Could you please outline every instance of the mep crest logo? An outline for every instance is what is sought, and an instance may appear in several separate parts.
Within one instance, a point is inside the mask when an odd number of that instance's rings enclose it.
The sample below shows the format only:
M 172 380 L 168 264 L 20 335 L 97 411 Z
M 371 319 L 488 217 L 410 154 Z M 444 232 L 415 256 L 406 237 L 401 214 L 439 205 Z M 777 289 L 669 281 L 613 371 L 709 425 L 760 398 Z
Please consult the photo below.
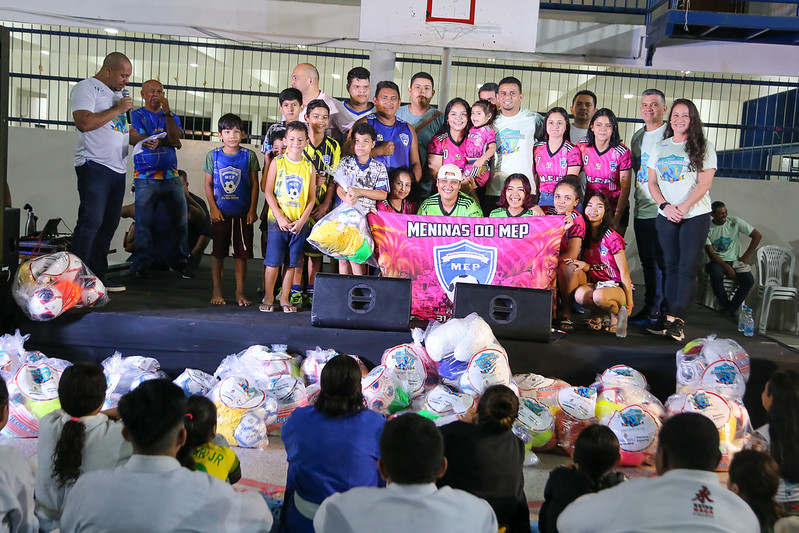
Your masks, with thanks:
M 611 161 L 609 165 L 611 171 L 616 171 L 617 167 L 617 163 L 613 161 Z
M 725 363 L 713 369 L 713 375 L 717 382 L 724 385 L 733 385 L 737 380 L 738 373 L 737 369 L 733 364 Z
M 600 256 L 604 257 L 608 255 L 609 251 L 609 249 L 603 244 L 601 244 L 600 247 Z
M 324 154 L 322 158 L 323 163 L 325 167 L 329 167 L 331 163 L 332 159 L 331 155 L 328 154 Z
M 401 133 L 400 135 L 399 133 L 399 138 L 402 143 L 405 147 L 409 146 L 410 141 L 410 137 L 409 135 L 405 133 Z
M 621 418 L 622 426 L 625 427 L 631 428 L 640 426 L 643 422 L 644 416 L 643 412 L 639 409 L 635 408 L 632 408 L 625 411 L 621 411 L 619 414 Z
M 292 174 L 285 178 L 285 185 L 286 195 L 292 203 L 298 203 L 302 193 L 303 181 L 301 177 L 297 175 Z
M 439 283 L 451 301 L 454 297 L 455 284 L 461 282 L 484 284 L 491 284 L 496 273 L 497 261 L 497 251 L 496 247 L 476 244 L 466 240 L 462 240 L 456 243 L 433 247 L 435 269 Z
M 566 158 L 560 158 L 560 168 L 563 169 L 567 169 L 568 165 L 567 160 Z
M 663 180 L 670 183 L 681 181 L 685 178 L 682 172 L 684 165 L 684 158 L 676 155 L 672 155 L 658 159 L 657 163 L 657 167 L 660 172 L 662 181 Z
M 219 170 L 220 181 L 223 189 L 226 194 L 233 194 L 239 186 L 241 179 L 241 170 L 233 166 L 228 166 Z
M 702 392 L 699 392 L 689 397 L 689 400 L 695 410 L 700 411 L 707 409 L 711 406 L 710 401 L 706 394 Z

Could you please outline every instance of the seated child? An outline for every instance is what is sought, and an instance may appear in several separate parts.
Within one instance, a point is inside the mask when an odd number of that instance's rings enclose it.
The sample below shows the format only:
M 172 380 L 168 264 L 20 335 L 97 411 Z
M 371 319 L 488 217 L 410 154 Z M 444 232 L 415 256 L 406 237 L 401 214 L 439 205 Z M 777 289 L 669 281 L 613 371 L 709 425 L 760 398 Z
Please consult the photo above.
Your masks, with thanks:
M 39 524 L 34 513 L 34 469 L 18 449 L 12 446 L 0 446 L 0 521 L 6 531 L 24 533 L 37 533 Z M 6 426 L 9 418 L 9 396 L 5 380 L 0 376 L 0 431 Z
M 351 135 L 354 141 L 354 149 L 355 155 L 345 157 L 341 162 L 335 175 L 335 180 L 338 185 L 337 194 L 340 201 L 352 204 L 358 203 L 362 208 L 362 212 L 366 214 L 375 207 L 377 202 L 385 200 L 388 196 L 388 176 L 386 168 L 383 164 L 371 157 L 371 151 L 375 146 L 377 135 L 373 127 L 364 121 L 355 125 L 351 131 Z M 352 261 L 339 261 L 339 273 L 362 275 L 366 274 L 366 265 L 359 264 Z
M 773 531 L 775 523 L 779 520 L 783 513 L 782 506 L 774 500 L 780 484 L 780 472 L 779 467 L 773 458 L 767 453 L 751 449 L 746 449 L 740 451 L 733 456 L 729 469 L 728 488 L 746 502 L 755 514 L 763 532 Z
M 410 194 L 414 180 L 412 171 L 407 167 L 400 167 L 391 170 L 388 175 L 390 188 L 389 198 L 376 203 L 376 210 L 380 212 L 386 212 L 402 214 L 416 214 L 418 206 L 414 203 L 407 200 Z
M 64 370 L 59 382 L 58 391 L 61 408 L 48 414 L 40 420 L 37 446 L 38 466 L 36 477 L 36 511 L 42 530 L 49 531 L 58 527 L 67 494 L 80 476 L 88 472 L 115 467 L 127 461 L 133 452 L 130 443 L 123 438 L 122 427 L 115 410 L 101 412 L 106 392 L 106 379 L 101 367 L 95 363 L 78 362 Z
M 295 270 L 303 259 L 303 251 L 310 228 L 308 222 L 312 210 L 315 204 L 316 171 L 312 163 L 303 153 L 308 141 L 307 125 L 295 120 L 287 125 L 286 136 L 287 153 L 275 158 L 270 165 L 265 188 L 265 197 L 269 206 L 267 248 L 265 259 L 264 298 L 258 309 L 263 312 L 274 312 L 274 288 L 281 266 L 288 265 L 284 270 L 280 302 L 283 312 L 296 312 L 297 308 L 290 303 L 289 298 Z
M 600 425 L 592 425 L 583 429 L 576 440 L 572 459 L 575 464 L 566 466 L 560 466 L 551 471 L 544 490 L 544 501 L 540 510 L 538 526 L 541 533 L 551 533 L 557 531 L 556 525 L 558 517 L 565 508 L 580 496 L 617 485 L 627 479 L 625 475 L 611 470 L 620 462 L 620 456 L 618 439 L 610 428 Z
M 195 395 L 188 398 L 186 419 L 184 423 L 187 434 L 185 443 L 179 452 L 177 457 L 181 464 L 191 470 L 198 470 L 233 484 L 241 479 L 241 469 L 239 461 L 234 451 L 227 447 L 218 445 L 212 442 L 216 434 L 217 422 L 217 410 L 212 401 L 204 396 Z
M 239 116 L 229 113 L 219 118 L 218 125 L 219 134 L 223 145 L 208 152 L 203 169 L 205 173 L 205 187 L 212 224 L 212 266 L 213 294 L 210 303 L 216 305 L 225 305 L 221 287 L 224 260 L 228 255 L 232 243 L 235 263 L 236 299 L 239 306 L 248 306 L 252 303 L 243 295 L 248 259 L 253 258 L 253 225 L 257 219 L 258 185 L 257 173 L 260 169 L 255 152 L 240 146 L 244 133 L 244 124 Z

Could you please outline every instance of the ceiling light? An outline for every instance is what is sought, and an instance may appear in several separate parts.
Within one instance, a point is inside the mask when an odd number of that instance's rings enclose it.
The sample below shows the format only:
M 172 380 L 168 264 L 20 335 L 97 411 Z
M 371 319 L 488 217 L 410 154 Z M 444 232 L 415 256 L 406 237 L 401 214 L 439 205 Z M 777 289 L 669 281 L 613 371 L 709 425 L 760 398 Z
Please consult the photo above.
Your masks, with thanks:
M 190 63 L 189 66 L 192 67 L 197 68 L 198 66 L 198 64 L 196 63 Z
M 631 99 L 635 97 L 635 95 L 633 94 L 627 93 L 629 94 L 624 94 L 623 97 L 625 99 Z

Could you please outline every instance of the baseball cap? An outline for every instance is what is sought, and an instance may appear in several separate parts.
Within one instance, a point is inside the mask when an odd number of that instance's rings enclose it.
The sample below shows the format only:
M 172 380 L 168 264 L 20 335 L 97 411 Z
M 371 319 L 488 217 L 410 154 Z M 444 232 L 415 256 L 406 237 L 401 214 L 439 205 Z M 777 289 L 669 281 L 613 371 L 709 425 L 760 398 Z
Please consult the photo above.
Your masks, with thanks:
M 437 179 L 456 179 L 462 181 L 464 177 L 460 168 L 454 164 L 449 163 L 441 166 L 439 170 L 437 175 Z M 447 176 L 447 174 L 452 174 L 452 176 Z

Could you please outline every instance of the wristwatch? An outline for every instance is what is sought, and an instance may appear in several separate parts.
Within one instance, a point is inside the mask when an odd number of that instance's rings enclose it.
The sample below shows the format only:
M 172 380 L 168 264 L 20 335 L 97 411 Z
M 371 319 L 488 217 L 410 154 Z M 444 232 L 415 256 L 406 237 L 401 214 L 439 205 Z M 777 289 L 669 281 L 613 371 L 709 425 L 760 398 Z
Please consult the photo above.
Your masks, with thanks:
M 664 210 L 666 206 L 671 205 L 669 202 L 664 202 L 659 205 L 660 210 Z
M 174 117 L 174 113 L 170 111 L 168 112 L 164 112 L 164 116 L 167 117 Z

